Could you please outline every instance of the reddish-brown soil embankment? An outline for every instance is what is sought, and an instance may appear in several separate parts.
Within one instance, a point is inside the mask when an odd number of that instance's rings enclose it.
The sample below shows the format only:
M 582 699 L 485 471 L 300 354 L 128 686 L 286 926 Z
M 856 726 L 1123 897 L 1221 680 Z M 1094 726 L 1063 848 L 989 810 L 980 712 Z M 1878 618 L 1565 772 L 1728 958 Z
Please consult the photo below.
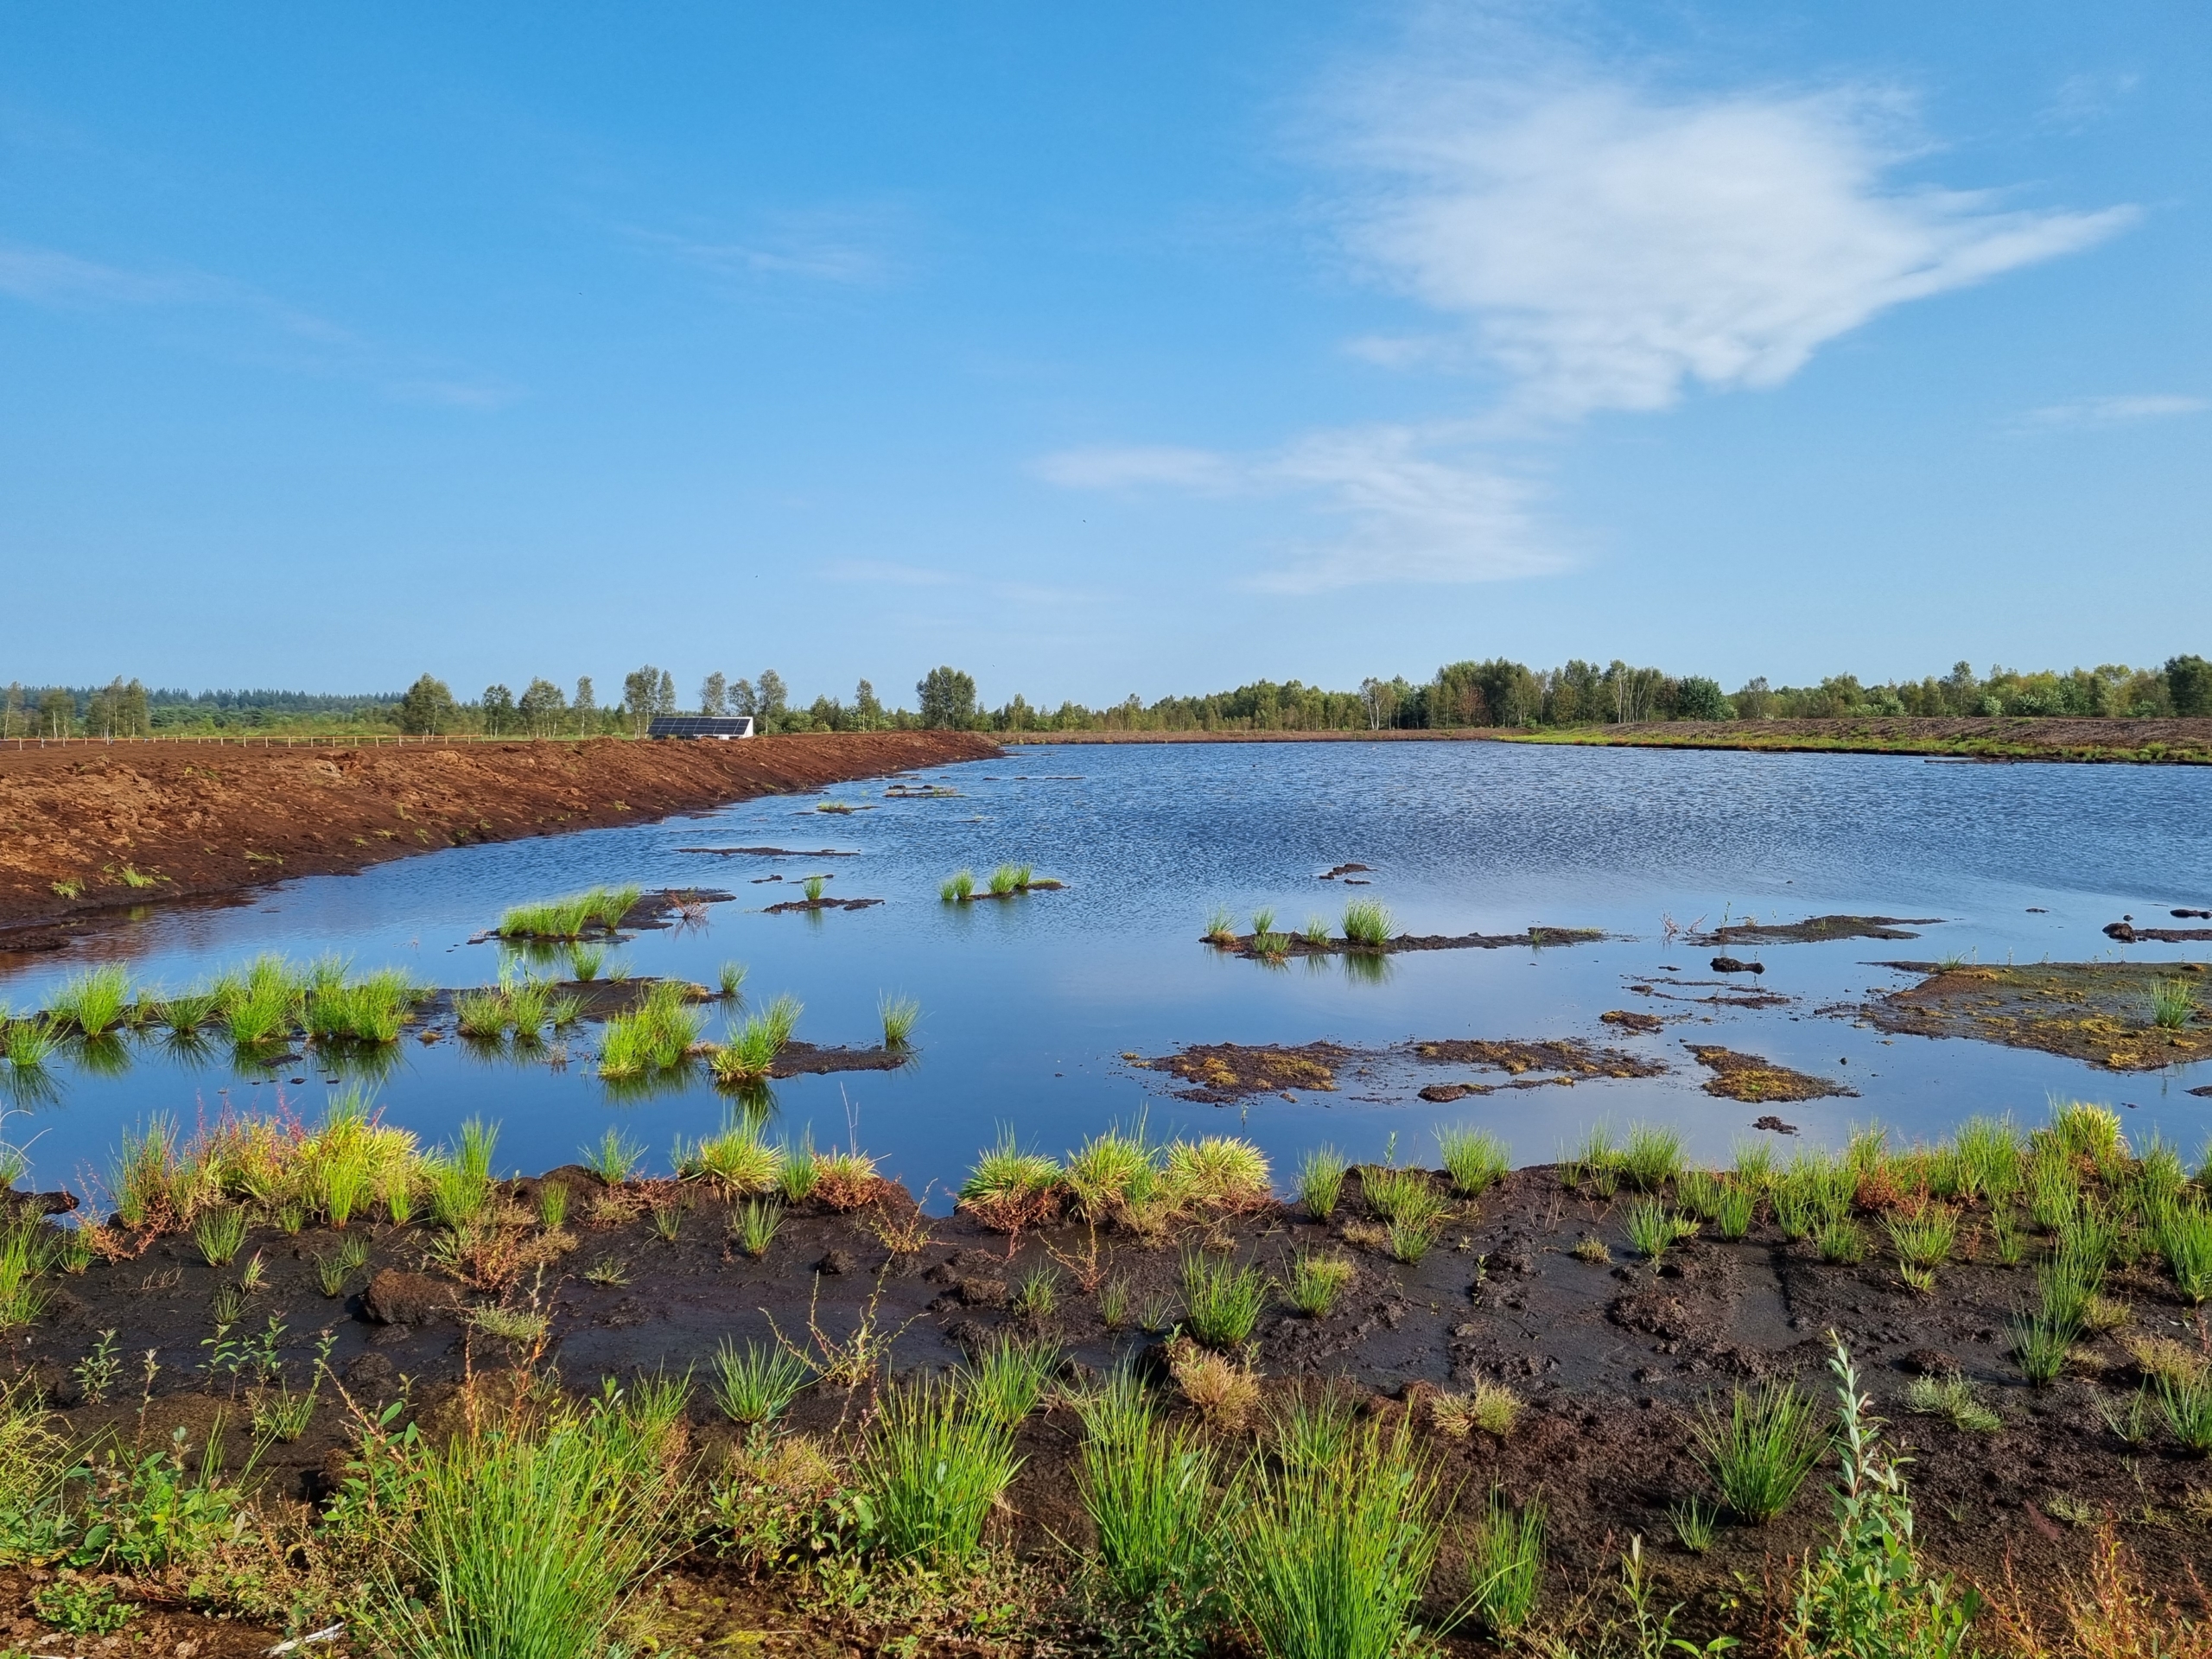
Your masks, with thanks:
M 0 925 L 11 949 L 58 943 L 100 909 L 174 896 L 218 893 L 293 875 L 337 873 L 423 850 L 645 820 L 765 794 L 813 790 L 832 782 L 995 755 L 996 745 L 973 733 L 914 732 L 766 737 L 742 742 L 540 741 L 387 747 L 243 747 L 134 744 L 0 752 Z

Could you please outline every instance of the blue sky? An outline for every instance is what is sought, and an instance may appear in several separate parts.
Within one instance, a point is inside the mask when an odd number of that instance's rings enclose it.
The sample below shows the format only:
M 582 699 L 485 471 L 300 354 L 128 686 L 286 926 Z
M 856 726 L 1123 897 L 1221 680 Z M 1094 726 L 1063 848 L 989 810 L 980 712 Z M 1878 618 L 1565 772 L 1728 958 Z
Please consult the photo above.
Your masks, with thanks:
M 2212 13 L 2171 3 L 1505 6 L 756 6 L 10 8 L 0 21 L 0 591 L 14 621 L 0 677 L 381 690 L 430 669 L 461 690 L 662 664 L 684 682 L 776 666 L 803 698 L 868 678 L 894 698 L 941 660 L 973 671 L 986 699 L 1114 701 L 1289 676 L 1340 685 L 1471 656 L 1623 658 L 1738 680 L 2157 659 L 2212 645 Z

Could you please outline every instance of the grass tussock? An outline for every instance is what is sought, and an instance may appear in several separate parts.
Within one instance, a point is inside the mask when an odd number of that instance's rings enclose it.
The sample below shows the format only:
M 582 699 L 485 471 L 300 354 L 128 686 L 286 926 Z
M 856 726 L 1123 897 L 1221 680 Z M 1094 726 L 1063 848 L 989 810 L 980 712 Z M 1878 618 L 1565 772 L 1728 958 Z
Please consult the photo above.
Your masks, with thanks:
M 526 938 L 550 941 L 575 941 L 594 933 L 612 935 L 642 894 L 635 885 L 615 887 L 596 887 L 563 898 L 513 906 L 505 911 L 497 931 L 503 938 Z
M 987 1524 L 1020 1465 L 1007 1427 L 973 1408 L 951 1382 L 926 1376 L 893 1385 L 886 1391 L 858 1465 L 858 1484 L 868 1503 L 864 1525 L 872 1548 L 893 1560 L 920 1560 L 948 1567 L 973 1560 L 982 1550 Z
M 1389 910 L 1379 901 L 1361 899 L 1347 903 L 1339 923 L 1339 930 L 1345 943 L 1355 947 L 1374 950 L 1381 949 L 1389 939 L 1394 924 Z
M 675 980 L 655 981 L 632 1011 L 610 1018 L 602 1033 L 598 1068 L 601 1077 L 620 1079 L 681 1069 L 699 1041 L 702 1020 L 690 1001 L 688 988 Z

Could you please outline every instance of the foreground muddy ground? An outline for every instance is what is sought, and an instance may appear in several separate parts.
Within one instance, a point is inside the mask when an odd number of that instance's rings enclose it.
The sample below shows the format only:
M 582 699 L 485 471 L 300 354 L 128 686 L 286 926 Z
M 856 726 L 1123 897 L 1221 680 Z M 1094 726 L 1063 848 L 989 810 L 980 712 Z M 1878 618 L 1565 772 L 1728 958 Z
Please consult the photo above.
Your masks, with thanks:
M 1768 1526 L 1720 1521 L 1703 1554 L 1679 1541 L 1678 1507 L 1712 1491 L 1691 1451 L 1696 1414 L 1737 1386 L 1796 1377 L 1827 1403 L 1830 1332 L 1847 1341 L 1909 1470 L 1927 1560 L 1980 1586 L 2050 1587 L 2084 1561 L 2100 1525 L 2114 1524 L 2154 1585 L 2194 1605 L 2196 1576 L 2212 1569 L 2212 1469 L 2165 1433 L 2155 1407 L 2126 1427 L 2151 1354 L 2207 1351 L 2208 1331 L 2152 1252 L 2108 1275 L 2104 1313 L 2050 1387 L 2031 1388 L 2010 1350 L 2007 1319 L 2034 1303 L 2038 1241 L 2005 1267 L 1988 1216 L 1971 1208 L 1932 1294 L 1909 1290 L 1881 1237 L 1885 1192 L 1860 1187 L 1863 1261 L 1830 1262 L 1762 1211 L 1738 1242 L 1705 1230 L 1647 1262 L 1630 1243 L 1630 1192 L 1601 1198 L 1549 1167 L 1522 1170 L 1455 1210 L 1424 1260 L 1395 1262 L 1355 1170 L 1330 1218 L 1278 1202 L 1138 1230 L 1055 1220 L 1008 1236 L 964 1215 L 931 1218 L 888 1183 L 843 1212 L 810 1198 L 790 1207 L 760 1260 L 735 1247 L 738 1210 L 696 1184 L 605 1182 L 577 1166 L 505 1187 L 516 1216 L 538 1215 L 548 1185 L 568 1188 L 566 1226 L 532 1231 L 528 1262 L 496 1290 L 473 1288 L 433 1266 L 437 1232 L 426 1225 L 253 1232 L 232 1267 L 209 1268 L 189 1235 L 155 1236 L 138 1254 L 60 1276 L 52 1309 L 14 1339 L 12 1354 L 77 1434 L 158 1446 L 181 1427 L 195 1444 L 226 1414 L 230 1464 L 245 1460 L 250 1386 L 224 1369 L 211 1311 L 257 1254 L 267 1278 L 235 1315 L 234 1339 L 282 1325 L 276 1343 L 291 1387 L 305 1386 L 319 1338 L 353 1412 L 327 1384 L 305 1435 L 263 1450 L 257 1476 L 273 1494 L 311 1503 L 334 1492 L 362 1416 L 391 1402 L 435 1433 L 467 1378 L 531 1358 L 576 1389 L 599 1377 L 706 1371 L 721 1341 L 783 1341 L 818 1358 L 873 1332 L 888 1372 L 957 1364 L 1003 1335 L 1057 1346 L 1064 1388 L 1134 1363 L 1175 1400 L 1166 1359 L 1189 1259 L 1253 1264 L 1277 1286 L 1244 1353 L 1260 1377 L 1260 1403 L 1207 1429 L 1233 1458 L 1264 1434 L 1271 1404 L 1331 1378 L 1368 1413 L 1410 1421 L 1443 1469 L 1452 1506 L 1430 1617 L 1443 1615 L 1465 1579 L 1464 1541 L 1493 1489 L 1548 1507 L 1548 1605 L 1603 1592 L 1631 1538 L 1642 1537 L 1662 1605 L 1682 1602 L 1682 1630 L 1755 1636 L 1781 1612 L 1798 1559 L 1832 1534 L 1822 1472 Z M 774 1652 L 859 1652 L 849 1618 L 702 1551 L 655 1592 L 672 1644 L 745 1644 L 776 1631 Z M 1056 1576 L 1090 1541 L 1072 1469 L 1082 1440 L 1074 1411 L 1051 1397 L 1019 1430 L 1023 1464 L 999 1523 L 1005 1542 Z M 842 1446 L 869 1417 L 874 1387 L 815 1384 L 791 1408 L 791 1428 Z M 1348 1288 L 1325 1318 L 1300 1315 L 1281 1300 L 1298 1255 L 1323 1250 L 1354 1264 Z M 1914 1379 L 1955 1376 L 1992 1417 L 1976 1428 L 1908 1409 Z M 1510 1390 L 1525 1407 L 1505 1433 L 1470 1428 L 1436 1407 L 1486 1385 Z M 195 1622 L 159 1605 L 161 1650 L 244 1651 L 250 1632 Z M 36 1578 L 0 1578 L 21 1651 L 72 1652 L 26 1611 Z M 690 1408 L 694 1446 L 714 1459 L 739 1440 L 701 1389 Z M 501 1341 L 468 1308 L 494 1305 L 546 1321 L 542 1338 Z M 104 1338 L 124 1362 L 98 1403 L 86 1400 L 86 1364 Z M 326 1295 L 317 1266 L 352 1240 L 366 1258 Z M 961 1641 L 900 1651 L 1047 1651 Z M 1452 1650 L 1483 1648 L 1465 1629 Z
M 135 742 L 0 752 L 0 950 L 53 948 L 104 910 L 188 895 L 221 894 L 296 875 L 338 873 L 437 848 L 649 820 L 765 794 L 810 791 L 832 782 L 991 756 L 998 747 L 974 733 L 913 732 L 766 737 L 738 742 L 594 740 L 264 748 Z

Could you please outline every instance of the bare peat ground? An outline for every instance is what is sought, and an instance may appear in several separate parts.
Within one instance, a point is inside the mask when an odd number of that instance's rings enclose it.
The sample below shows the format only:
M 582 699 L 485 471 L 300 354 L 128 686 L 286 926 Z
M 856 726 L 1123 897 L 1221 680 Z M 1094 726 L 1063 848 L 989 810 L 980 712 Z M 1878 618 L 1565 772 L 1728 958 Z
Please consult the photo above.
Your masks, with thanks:
M 1887 1033 L 1936 1037 L 1962 1037 L 2067 1056 L 2111 1071 L 2144 1071 L 2212 1056 L 2212 1024 L 2200 1007 L 2177 1027 L 2160 1027 L 2150 1016 L 2153 988 L 2164 981 L 2199 988 L 2212 977 L 2202 963 L 2045 963 L 2016 965 L 1895 962 L 1880 964 L 1925 975 L 1919 983 L 1837 1012 L 1853 1014 Z
M 808 791 L 838 781 L 991 756 L 1000 751 L 988 738 L 964 732 L 781 735 L 728 743 L 605 739 L 391 747 L 243 747 L 139 743 L 0 751 L 0 949 L 55 948 L 105 910 L 185 895 L 219 894 L 296 875 L 340 873 L 432 849 L 653 819 L 766 794 Z
M 1933 1562 L 1983 1585 L 2048 1586 L 2086 1560 L 2096 1523 L 2112 1519 L 2155 1585 L 2191 1604 L 2190 1575 L 2212 1569 L 2212 1469 L 2180 1452 L 2156 1421 L 2145 1444 L 2124 1445 L 2098 1414 L 2124 1405 L 2142 1379 L 2121 1338 L 2152 1333 L 2202 1347 L 2202 1326 L 2152 1262 L 2113 1274 L 2106 1294 L 2128 1306 L 2127 1323 L 2085 1341 L 2055 1386 L 2030 1389 L 2007 1352 L 2005 1319 L 2033 1297 L 2034 1244 L 2021 1267 L 1998 1266 L 1982 1217 L 1973 1214 L 1933 1295 L 1907 1290 L 1871 1216 L 1864 1263 L 1831 1264 L 1761 1217 L 1740 1243 L 1696 1237 L 1651 1264 L 1634 1260 L 1623 1226 L 1630 1199 L 1580 1196 L 1548 1168 L 1522 1170 L 1459 1212 L 1419 1266 L 1389 1260 L 1354 1173 L 1331 1220 L 1279 1205 L 1146 1238 L 1121 1228 L 1052 1224 L 1010 1239 L 963 1217 L 927 1220 L 919 1243 L 911 1199 L 893 1186 L 852 1214 L 795 1205 L 760 1262 L 731 1247 L 726 1205 L 670 1185 L 623 1189 L 627 1217 L 590 1224 L 608 1193 L 594 1174 L 570 1166 L 541 1178 L 571 1187 L 570 1221 L 536 1298 L 551 1317 L 550 1358 L 572 1389 L 602 1376 L 700 1368 L 723 1338 L 842 1341 L 870 1319 L 901 1370 L 952 1363 L 1001 1332 L 1059 1344 L 1070 1382 L 1129 1358 L 1157 1372 L 1186 1253 L 1221 1250 L 1285 1280 L 1294 1251 L 1323 1248 L 1357 1263 L 1343 1300 L 1319 1320 L 1271 1304 L 1251 1349 L 1271 1399 L 1306 1379 L 1339 1378 L 1372 1414 L 1412 1414 L 1452 1497 L 1432 1617 L 1464 1586 L 1464 1541 L 1492 1488 L 1549 1505 L 1548 1606 L 1611 1580 L 1631 1535 L 1643 1538 L 1662 1605 L 1681 1600 L 1685 1634 L 1757 1633 L 1828 1522 L 1822 1473 L 1768 1527 L 1721 1522 L 1709 1552 L 1694 1555 L 1675 1541 L 1669 1508 L 1707 1489 L 1689 1451 L 1694 1414 L 1733 1386 L 1796 1376 L 1826 1399 L 1827 1332 L 1847 1339 L 1909 1465 L 1923 1548 Z M 157 1445 L 181 1425 L 196 1441 L 240 1389 L 204 1370 L 211 1295 L 238 1272 L 207 1268 L 187 1236 L 62 1280 L 54 1307 L 12 1346 L 75 1431 Z M 246 1243 L 271 1269 L 239 1329 L 281 1319 L 289 1371 L 302 1378 L 318 1331 L 333 1334 L 333 1370 L 363 1409 L 398 1399 L 435 1435 L 466 1372 L 512 1363 L 507 1347 L 461 1323 L 460 1307 L 491 1299 L 424 1272 L 429 1229 L 375 1226 L 370 1261 L 334 1298 L 319 1293 L 313 1262 L 338 1236 L 258 1232 Z M 659 1592 L 690 1640 L 738 1647 L 773 1628 L 798 1652 L 852 1652 L 835 1609 L 795 1600 L 702 1554 L 679 1566 Z M 1021 1427 L 1023 1465 L 997 1525 L 1018 1553 L 1051 1565 L 1090 1541 L 1072 1470 L 1080 1433 L 1072 1411 L 1053 1403 Z M 303 1501 L 328 1494 L 342 1463 L 350 1418 L 327 1396 L 303 1439 L 264 1455 L 270 1491 Z M 1427 1399 L 1486 1381 L 1515 1389 L 1528 1408 L 1508 1435 L 1443 1433 Z M 1974 1433 L 1904 1408 L 1912 1376 L 1955 1369 L 2002 1421 L 1994 1432 Z M 793 1406 L 791 1427 L 845 1445 L 869 1411 L 870 1390 L 816 1387 Z M 71 1368 L 109 1328 L 131 1366 L 105 1404 L 86 1404 Z M 172 1625 L 157 1649 L 126 1637 L 127 1650 L 243 1652 L 246 1645 L 156 1607 Z M 711 1465 L 735 1439 L 702 1391 L 690 1411 L 695 1446 Z M 1055 1275 L 1054 1309 L 1025 1319 L 1008 1306 L 1025 1274 Z M 1097 1289 L 1118 1282 L 1153 1328 L 1107 1328 Z M 26 1652 L 90 1651 L 81 1644 L 19 1623 L 13 1642 Z M 685 1206 L 673 1243 L 648 1225 L 648 1200 Z M 28 1580 L 0 1578 L 0 1632 L 22 1611 Z M 152 1348 L 162 1369 L 142 1408 L 137 1357 Z M 1252 1429 L 1216 1429 L 1232 1460 L 1255 1442 Z M 621 1283 L 590 1283 L 585 1270 L 610 1264 Z M 247 1451 L 242 1428 L 227 1436 L 233 1465 Z M 534 1207 L 539 1180 L 509 1189 Z M 532 1300 L 526 1274 L 507 1304 Z

